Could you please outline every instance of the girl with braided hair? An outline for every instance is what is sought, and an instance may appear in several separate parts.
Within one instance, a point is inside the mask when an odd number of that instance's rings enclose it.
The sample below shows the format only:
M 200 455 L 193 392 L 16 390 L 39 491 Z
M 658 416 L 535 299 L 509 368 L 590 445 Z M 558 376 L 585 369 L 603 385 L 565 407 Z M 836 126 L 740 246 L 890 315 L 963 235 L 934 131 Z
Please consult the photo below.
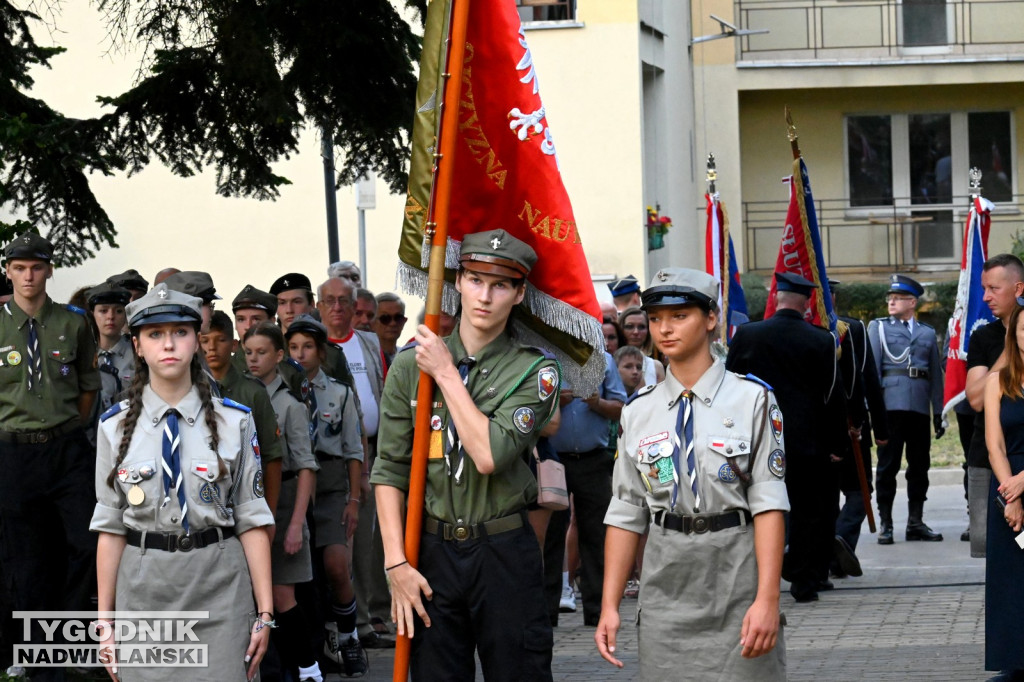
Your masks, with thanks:
M 248 408 L 213 396 L 197 355 L 201 300 L 159 285 L 126 308 L 136 357 L 136 369 L 126 398 L 102 414 L 97 436 L 96 505 L 90 529 L 98 533 L 97 565 L 100 620 L 96 622 L 96 636 L 102 641 L 100 657 L 113 680 L 165 680 L 175 659 L 165 655 L 143 667 L 134 667 L 139 649 L 177 651 L 186 646 L 206 646 L 197 666 L 185 671 L 189 680 L 253 680 L 266 650 L 273 621 L 269 537 L 265 529 L 275 521 L 265 501 L 257 438 Z M 173 641 L 165 628 L 161 638 L 114 639 L 136 629 L 120 624 L 117 611 L 208 612 L 208 617 L 198 619 L 191 632 L 198 641 Z

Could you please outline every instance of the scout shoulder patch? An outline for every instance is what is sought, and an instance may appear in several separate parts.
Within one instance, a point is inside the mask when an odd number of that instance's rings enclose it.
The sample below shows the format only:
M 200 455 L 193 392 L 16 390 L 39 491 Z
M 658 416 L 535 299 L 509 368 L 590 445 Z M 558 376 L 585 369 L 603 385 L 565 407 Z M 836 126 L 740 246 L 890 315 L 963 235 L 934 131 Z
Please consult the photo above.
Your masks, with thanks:
M 755 375 L 750 373 L 749 373 L 745 375 L 744 374 L 743 378 L 761 385 L 767 390 L 772 391 L 773 387 L 766 382 Z
M 777 443 L 781 444 L 783 432 L 783 417 L 780 409 L 777 404 L 773 404 L 770 409 L 769 414 L 773 435 Z
M 631 403 L 638 398 L 648 394 L 656 388 L 656 383 L 651 385 L 647 385 L 641 388 L 628 397 L 625 404 L 627 405 Z
M 83 309 L 78 307 L 71 304 L 64 304 L 64 307 L 71 312 L 84 316 L 88 313 Z
M 768 464 L 769 469 L 773 475 L 780 479 L 784 477 L 786 468 L 785 454 L 783 450 L 779 449 L 775 449 L 769 457 Z
M 246 413 L 250 413 L 251 409 L 246 406 L 236 402 L 229 398 L 222 398 L 222 402 L 224 406 L 233 408 L 242 411 Z
M 264 497 L 265 490 L 264 487 L 264 479 L 262 469 L 256 469 L 253 479 L 253 492 L 254 496 L 260 498 Z
M 102 422 L 116 415 L 129 406 L 129 400 L 123 400 L 110 406 L 100 417 L 100 421 Z
M 538 394 L 541 401 L 546 400 L 554 393 L 558 386 L 558 374 L 556 370 L 553 366 L 544 366 L 538 373 Z
M 513 420 L 516 427 L 521 433 L 526 434 L 531 433 L 535 426 L 536 420 L 534 411 L 528 407 L 521 407 L 514 411 Z
M 251 440 L 251 444 L 255 457 L 258 466 L 261 462 L 261 453 L 260 446 L 258 440 L 257 434 L 253 433 Z

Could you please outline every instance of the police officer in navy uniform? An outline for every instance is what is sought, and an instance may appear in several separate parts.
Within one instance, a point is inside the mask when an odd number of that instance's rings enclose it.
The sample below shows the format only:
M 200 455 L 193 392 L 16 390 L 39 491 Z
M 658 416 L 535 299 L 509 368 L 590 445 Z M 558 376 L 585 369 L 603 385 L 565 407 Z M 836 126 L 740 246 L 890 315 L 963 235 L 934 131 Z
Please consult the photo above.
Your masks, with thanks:
M 607 285 L 612 295 L 615 308 L 620 313 L 630 307 L 641 305 L 640 294 L 640 286 L 638 281 L 632 274 L 614 281 Z
M 845 418 L 845 401 L 839 382 L 834 339 L 828 332 L 807 322 L 804 315 L 814 284 L 797 274 L 781 272 L 775 274 L 777 285 L 777 311 L 770 319 L 740 325 L 731 343 L 726 368 L 742 374 L 752 373 L 772 386 L 785 421 L 786 454 L 788 463 L 786 482 L 791 508 L 788 527 L 788 550 L 783 568 L 783 577 L 791 582 L 791 594 L 799 602 L 816 601 L 819 590 L 830 588 L 827 579 L 833 551 L 838 503 L 838 479 L 833 461 L 846 451 L 848 439 Z
M 944 434 L 941 411 L 943 403 L 943 375 L 935 331 L 932 327 L 915 319 L 914 313 L 918 300 L 924 291 L 921 284 L 907 276 L 896 274 L 891 276 L 887 298 L 889 317 L 873 320 L 868 326 L 868 335 L 883 388 L 890 434 L 889 443 L 879 448 L 876 483 L 880 523 L 878 544 L 893 544 L 892 508 L 896 492 L 896 477 L 900 469 L 904 446 L 906 446 L 907 466 L 908 522 L 906 530 L 906 541 L 942 541 L 942 535 L 933 531 L 923 521 L 923 508 L 929 484 L 930 440 L 929 414 L 937 439 Z
M 54 303 L 46 293 L 46 282 L 52 275 L 53 244 L 39 235 L 27 233 L 6 245 L 5 264 L 14 289 L 13 298 L 0 309 L 0 472 L 0 521 L 3 539 L 0 554 L 15 610 L 88 610 L 95 581 L 95 540 L 87 530 L 93 504 L 92 475 L 94 456 L 83 431 L 101 382 L 95 366 L 96 345 L 82 310 Z M 35 678 L 63 679 L 59 670 L 43 670 Z M 43 644 L 43 633 L 33 629 L 31 641 Z

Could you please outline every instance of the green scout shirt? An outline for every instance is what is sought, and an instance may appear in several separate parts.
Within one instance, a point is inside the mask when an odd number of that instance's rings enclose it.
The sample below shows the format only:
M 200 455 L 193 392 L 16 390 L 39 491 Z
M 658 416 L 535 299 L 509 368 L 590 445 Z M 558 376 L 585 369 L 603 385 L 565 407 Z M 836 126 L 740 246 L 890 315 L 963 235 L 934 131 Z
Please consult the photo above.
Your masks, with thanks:
M 556 362 L 545 357 L 539 350 L 520 345 L 504 332 L 475 356 L 477 362 L 469 371 L 467 387 L 477 407 L 490 418 L 490 443 L 496 471 L 489 475 L 480 475 L 469 456 L 465 454 L 464 470 L 458 484 L 455 477 L 459 453 L 450 453 L 452 474 L 448 473 L 444 456 L 444 443 L 450 417 L 440 389 L 435 389 L 431 423 L 431 445 L 427 468 L 425 506 L 427 515 L 451 523 L 477 523 L 519 512 L 537 498 L 536 480 L 527 463 L 527 458 L 537 441 L 540 430 L 552 416 L 557 404 L 560 379 Z M 419 374 L 414 352 L 399 352 L 391 366 L 382 397 L 377 459 L 371 474 L 371 483 L 408 490 Z M 445 340 L 456 364 L 467 355 L 457 328 Z
M 231 364 L 223 379 L 218 382 L 221 390 L 221 396 L 232 400 L 251 409 L 261 452 L 260 454 L 264 463 L 283 458 L 275 413 L 266 390 L 262 383 L 237 371 Z
M 28 359 L 26 350 L 28 343 L 28 317 L 12 299 L 0 310 L 0 430 L 12 432 L 36 431 L 53 428 L 80 417 L 77 401 L 81 393 L 99 390 L 102 381 L 95 365 L 97 348 L 84 316 L 54 302 L 48 297 L 35 317 L 42 361 L 42 379 L 31 392 L 27 386 Z

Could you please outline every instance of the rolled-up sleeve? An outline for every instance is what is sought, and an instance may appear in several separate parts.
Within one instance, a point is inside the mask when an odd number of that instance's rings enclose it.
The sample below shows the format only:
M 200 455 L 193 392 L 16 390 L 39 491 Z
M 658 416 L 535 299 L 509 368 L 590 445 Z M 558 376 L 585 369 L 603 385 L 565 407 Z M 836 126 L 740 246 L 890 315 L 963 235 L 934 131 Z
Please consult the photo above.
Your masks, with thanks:
M 239 469 L 234 497 L 234 520 L 236 532 L 240 534 L 257 527 L 273 525 L 275 520 L 263 496 L 263 473 L 256 456 L 253 444 L 256 439 L 256 434 L 251 414 L 247 414 L 240 423 L 241 445 L 238 464 Z
M 624 443 L 630 442 L 629 415 L 631 409 L 627 406 L 623 412 L 621 422 L 623 431 L 618 441 L 619 445 L 613 468 L 612 495 L 604 520 L 604 524 L 641 534 L 646 531 L 650 518 L 650 511 L 647 501 L 647 489 L 643 480 L 643 474 L 638 470 L 622 447 Z
M 414 409 L 409 402 L 417 389 L 418 381 L 418 369 L 415 364 L 415 352 L 399 352 L 391 366 L 381 399 L 377 449 L 377 456 L 371 472 L 371 484 L 382 485 L 408 491 L 414 427 Z
M 296 470 L 307 469 L 318 471 L 320 467 L 312 451 L 309 429 L 310 422 L 308 412 L 304 405 L 296 400 L 292 400 L 287 405 L 285 411 L 283 440 L 287 443 L 293 466 Z
M 777 442 L 769 422 L 771 409 L 778 406 L 772 391 L 763 391 L 756 402 L 753 421 L 755 439 L 760 432 L 760 441 L 755 444 L 755 457 L 751 472 L 751 484 L 746 492 L 749 509 L 752 515 L 774 510 L 789 511 L 790 507 L 785 481 L 785 468 L 786 464 L 784 438 L 781 434 Z
M 100 424 L 97 433 L 97 452 L 95 470 L 95 479 L 96 503 L 90 525 L 90 531 L 124 535 L 126 531 L 123 521 L 123 516 L 127 503 L 120 486 L 108 484 L 107 479 L 114 468 L 117 452 L 111 443 L 113 422 L 109 425 Z

